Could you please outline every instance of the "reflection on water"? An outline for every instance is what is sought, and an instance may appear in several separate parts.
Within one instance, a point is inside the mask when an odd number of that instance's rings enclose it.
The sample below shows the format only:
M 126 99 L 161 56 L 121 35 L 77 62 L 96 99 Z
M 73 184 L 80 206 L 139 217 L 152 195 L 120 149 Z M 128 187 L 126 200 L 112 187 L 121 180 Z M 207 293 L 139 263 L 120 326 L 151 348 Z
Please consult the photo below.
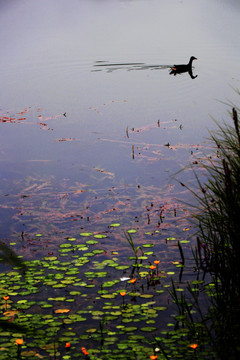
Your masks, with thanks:
M 108 72 L 112 72 L 118 70 L 125 70 L 129 71 L 138 70 L 156 70 L 169 69 L 171 65 L 150 65 L 143 63 L 114 63 L 99 61 L 95 61 L 97 62 L 93 65 L 96 69 L 91 71 L 100 71 L 103 69 L 107 71 Z

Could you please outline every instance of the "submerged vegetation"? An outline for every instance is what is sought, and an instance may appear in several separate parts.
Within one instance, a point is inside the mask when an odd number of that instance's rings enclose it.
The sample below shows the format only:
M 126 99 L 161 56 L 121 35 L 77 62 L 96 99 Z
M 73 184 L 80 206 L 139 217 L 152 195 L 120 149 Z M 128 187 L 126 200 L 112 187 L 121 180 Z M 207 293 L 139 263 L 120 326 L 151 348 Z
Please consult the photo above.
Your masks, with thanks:
M 165 244 L 173 244 L 177 252 L 172 262 L 164 262 L 152 239 L 160 234 L 158 230 L 140 235 L 136 229 L 125 230 L 125 241 L 127 248 L 122 256 L 117 246 L 113 249 L 103 248 L 109 233 L 89 232 L 85 231 L 66 238 L 55 252 L 51 251 L 41 259 L 27 260 L 15 255 L 18 250 L 18 244 L 12 242 L 9 246 L 16 251 L 11 250 L 4 244 L 0 244 L 1 258 L 5 264 L 0 274 L 1 315 L 0 320 L 0 359 L 89 359 L 93 360 L 118 359 L 140 360 L 193 359 L 235 359 L 239 357 L 240 315 L 240 289 L 239 284 L 240 270 L 239 266 L 240 250 L 239 236 L 240 232 L 239 214 L 240 210 L 240 140 L 238 111 L 235 107 L 232 111 L 233 127 L 226 124 L 218 128 L 211 138 L 215 148 L 216 157 L 211 157 L 202 169 L 207 173 L 208 181 L 201 183 L 197 175 L 198 191 L 193 192 L 199 204 L 195 218 L 199 229 L 196 238 L 196 245 L 192 249 L 192 260 L 189 261 L 189 250 L 182 245 L 188 244 L 189 240 L 181 240 L 172 232 L 165 236 Z M 110 230 L 122 233 L 121 224 L 116 222 L 109 225 Z M 187 283 L 182 279 L 186 270 L 191 281 Z M 43 235 L 38 233 L 33 240 L 37 242 Z

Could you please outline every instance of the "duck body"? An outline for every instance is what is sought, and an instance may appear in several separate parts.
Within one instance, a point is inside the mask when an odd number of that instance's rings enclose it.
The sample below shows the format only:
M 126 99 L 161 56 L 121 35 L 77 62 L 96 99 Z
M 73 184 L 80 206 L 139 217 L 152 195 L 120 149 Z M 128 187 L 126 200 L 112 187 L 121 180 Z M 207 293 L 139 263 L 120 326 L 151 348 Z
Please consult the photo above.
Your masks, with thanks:
M 192 64 L 193 60 L 197 60 L 197 58 L 193 56 L 191 56 L 191 57 L 188 64 L 184 64 L 174 65 L 171 67 L 170 68 L 170 74 L 172 74 L 174 75 L 186 72 L 189 72 L 190 76 L 192 75 Z M 193 78 L 195 78 L 194 76 Z

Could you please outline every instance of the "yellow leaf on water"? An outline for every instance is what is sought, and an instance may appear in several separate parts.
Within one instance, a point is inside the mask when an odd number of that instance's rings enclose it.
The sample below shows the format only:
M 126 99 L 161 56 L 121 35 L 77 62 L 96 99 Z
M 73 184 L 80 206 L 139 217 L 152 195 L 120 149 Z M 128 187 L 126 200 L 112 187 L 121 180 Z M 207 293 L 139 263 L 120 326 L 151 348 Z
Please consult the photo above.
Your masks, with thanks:
M 10 310 L 3 313 L 4 316 L 9 316 L 9 317 L 13 316 L 21 311 L 15 310 Z

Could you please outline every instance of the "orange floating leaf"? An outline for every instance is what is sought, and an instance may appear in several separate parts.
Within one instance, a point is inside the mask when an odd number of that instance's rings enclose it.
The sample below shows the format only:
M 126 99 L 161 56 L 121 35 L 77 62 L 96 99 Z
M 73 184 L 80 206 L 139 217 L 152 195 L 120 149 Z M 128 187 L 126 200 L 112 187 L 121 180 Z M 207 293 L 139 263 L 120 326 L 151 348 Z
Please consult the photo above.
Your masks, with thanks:
M 7 311 L 3 313 L 4 316 L 11 317 L 15 316 L 15 315 L 21 311 L 17 310 L 9 310 L 11 311 Z
M 121 293 L 120 291 L 120 295 L 124 297 L 126 295 L 126 291 L 122 291 Z
M 57 313 L 61 313 L 59 314 L 66 313 L 70 312 L 70 309 L 58 309 L 53 312 Z
M 134 279 L 129 280 L 130 282 L 131 283 L 135 283 L 136 282 L 136 278 Z
M 15 343 L 19 345 L 22 345 L 24 341 L 23 339 L 15 339 Z
M 157 359 L 157 355 L 152 355 L 151 354 L 150 359 L 153 360 Z
M 6 302 L 9 298 L 9 296 L 3 296 L 3 298 Z
M 196 349 L 198 345 L 199 344 L 191 344 L 190 347 L 194 349 Z
M 160 262 L 160 260 L 155 260 L 154 262 L 157 266 Z
M 156 267 L 157 266 L 151 265 L 149 268 L 152 270 L 154 270 Z
M 87 348 L 83 347 L 81 349 L 84 354 L 84 355 L 88 355 L 89 354 L 86 349 Z
M 68 341 L 67 343 L 66 341 L 65 348 L 70 348 L 71 345 Z

